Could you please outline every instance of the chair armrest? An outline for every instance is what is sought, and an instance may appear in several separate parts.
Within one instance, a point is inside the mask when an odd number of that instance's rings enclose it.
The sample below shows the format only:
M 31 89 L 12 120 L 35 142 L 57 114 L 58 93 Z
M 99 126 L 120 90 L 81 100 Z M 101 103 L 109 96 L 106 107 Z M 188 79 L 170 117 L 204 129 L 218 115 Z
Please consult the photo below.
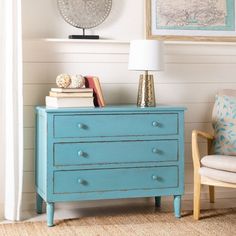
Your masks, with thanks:
M 192 138 L 193 136 L 197 138 L 198 136 L 202 138 L 208 139 L 209 140 L 213 140 L 214 138 L 214 136 L 208 133 L 202 131 L 194 130 L 192 132 Z
M 208 143 L 208 155 L 210 152 L 210 150 L 214 136 L 208 133 L 202 131 L 194 130 L 192 132 L 192 155 L 194 168 L 194 172 L 198 172 L 198 169 L 199 171 L 201 164 L 200 166 L 200 162 L 201 156 L 200 158 L 200 153 L 198 145 L 198 137 L 200 137 L 206 139 L 207 139 Z

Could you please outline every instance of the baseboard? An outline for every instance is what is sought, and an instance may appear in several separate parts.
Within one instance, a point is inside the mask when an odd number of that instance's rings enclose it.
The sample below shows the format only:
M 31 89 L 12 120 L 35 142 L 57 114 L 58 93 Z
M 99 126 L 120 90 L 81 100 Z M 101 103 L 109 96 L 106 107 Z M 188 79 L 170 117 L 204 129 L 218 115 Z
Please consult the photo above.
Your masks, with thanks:
M 151 202 L 153 201 L 153 198 L 135 198 L 133 199 L 124 199 L 110 200 L 90 201 L 75 202 L 65 203 L 60 203 L 56 204 L 56 208 L 58 209 L 63 208 L 69 209 L 82 208 L 103 207 L 110 206 L 116 206 L 128 204 L 139 204 Z M 236 191 L 216 191 L 216 199 L 236 199 Z M 23 203 L 22 211 L 34 211 L 35 209 L 35 198 L 33 198 Z M 193 194 L 194 193 L 190 192 L 184 195 L 182 199 L 186 201 L 192 201 L 193 199 Z M 208 200 L 209 198 L 208 192 L 205 191 L 201 193 L 201 200 Z M 171 196 L 166 196 L 168 197 L 163 197 L 164 200 L 171 200 L 174 198 Z

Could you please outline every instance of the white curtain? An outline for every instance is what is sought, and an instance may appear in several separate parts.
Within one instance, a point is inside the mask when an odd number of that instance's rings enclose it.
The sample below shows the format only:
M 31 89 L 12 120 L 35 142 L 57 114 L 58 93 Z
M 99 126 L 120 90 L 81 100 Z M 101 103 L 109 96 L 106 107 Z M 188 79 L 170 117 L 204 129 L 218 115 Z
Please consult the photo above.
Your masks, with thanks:
M 21 0 L 0 0 L 0 34 L 1 38 L 0 57 L 0 91 L 1 95 L 0 112 L 1 119 L 0 134 L 0 143 L 1 165 L 4 164 L 5 168 L 3 175 L 5 187 L 0 186 L 0 189 L 5 190 L 4 193 L 5 197 L 4 202 L 5 218 L 9 220 L 20 220 L 21 216 L 22 187 L 23 183 L 23 91 L 22 87 L 23 83 L 22 78 L 22 38 L 21 15 Z

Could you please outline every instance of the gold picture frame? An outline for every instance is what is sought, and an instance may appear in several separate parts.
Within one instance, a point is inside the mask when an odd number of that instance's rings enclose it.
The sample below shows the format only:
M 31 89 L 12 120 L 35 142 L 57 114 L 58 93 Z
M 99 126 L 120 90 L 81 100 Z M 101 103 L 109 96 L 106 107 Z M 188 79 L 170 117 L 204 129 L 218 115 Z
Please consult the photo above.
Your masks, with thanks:
M 180 35 L 182 30 L 178 30 L 174 31 L 173 30 L 169 30 L 169 34 L 167 29 L 165 34 L 163 34 L 153 33 L 153 20 L 155 12 L 153 9 L 154 2 L 156 2 L 159 0 L 145 0 L 146 22 L 146 38 L 149 39 L 155 39 L 169 41 L 200 41 L 221 42 L 236 42 L 236 19 L 235 15 L 236 11 L 236 3 L 234 3 L 234 0 L 224 0 L 227 1 L 231 2 L 234 4 L 234 8 L 229 10 L 234 11 L 230 14 L 232 15 L 233 13 L 234 25 L 234 30 L 229 32 L 230 35 L 227 35 L 227 32 L 223 31 L 213 31 L 213 33 L 218 34 L 216 33 L 221 34 L 222 32 L 222 35 L 213 36 L 209 35 L 191 35 L 191 32 L 194 33 L 194 30 L 189 30 L 189 35 Z M 176 31 L 179 35 L 171 34 L 171 33 Z M 184 34 L 188 31 L 185 30 Z M 172 2 L 176 2 L 174 1 L 169 1 Z

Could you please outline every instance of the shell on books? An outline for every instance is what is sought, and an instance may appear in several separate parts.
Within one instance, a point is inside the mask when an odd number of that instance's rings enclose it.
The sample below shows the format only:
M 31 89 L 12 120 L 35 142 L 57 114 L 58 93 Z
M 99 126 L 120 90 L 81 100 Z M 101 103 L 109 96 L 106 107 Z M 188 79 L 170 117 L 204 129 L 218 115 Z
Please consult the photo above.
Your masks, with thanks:
M 71 82 L 69 86 L 67 87 L 70 88 L 83 88 L 85 85 L 85 78 L 81 75 L 74 75 L 76 76 L 71 76 Z
M 73 75 L 63 74 L 59 74 L 56 79 L 56 83 L 59 88 L 81 88 L 85 87 L 85 78 L 81 75 Z
M 59 88 L 68 88 L 68 87 L 71 83 L 71 79 L 70 75 L 66 74 L 61 74 L 59 75 L 58 75 L 56 79 L 56 83 Z

